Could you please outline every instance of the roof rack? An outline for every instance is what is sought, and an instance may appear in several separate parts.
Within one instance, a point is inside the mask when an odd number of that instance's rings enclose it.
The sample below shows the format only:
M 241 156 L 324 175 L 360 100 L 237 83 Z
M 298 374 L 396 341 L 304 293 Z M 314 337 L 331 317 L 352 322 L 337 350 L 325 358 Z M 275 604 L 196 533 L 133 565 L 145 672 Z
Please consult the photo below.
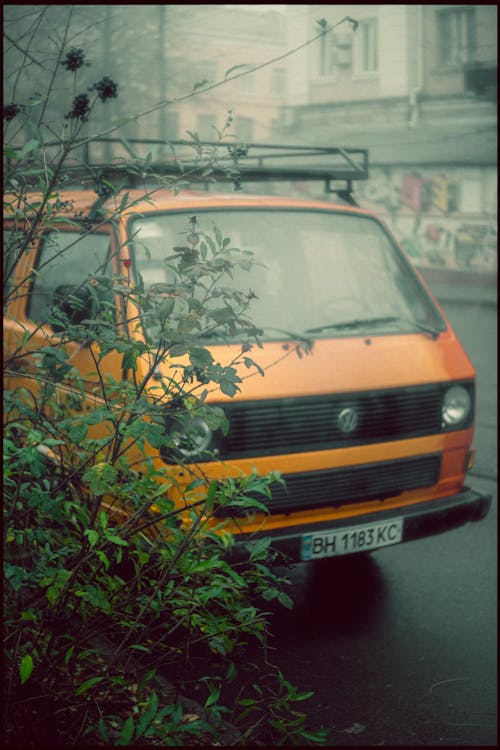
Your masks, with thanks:
M 109 181 L 126 178 L 126 186 L 136 186 L 145 180 L 142 168 L 147 159 L 147 179 L 156 176 L 174 176 L 204 183 L 215 180 L 235 181 L 324 181 L 326 193 L 336 193 L 352 203 L 352 181 L 368 179 L 368 149 L 312 146 L 246 143 L 222 141 L 135 139 L 98 137 L 91 140 L 83 140 L 80 148 L 79 159 L 68 165 L 65 171 L 76 179 L 88 180 L 97 175 Z M 54 147 L 60 144 L 50 143 L 45 147 Z M 342 182 L 336 187 L 333 182 Z

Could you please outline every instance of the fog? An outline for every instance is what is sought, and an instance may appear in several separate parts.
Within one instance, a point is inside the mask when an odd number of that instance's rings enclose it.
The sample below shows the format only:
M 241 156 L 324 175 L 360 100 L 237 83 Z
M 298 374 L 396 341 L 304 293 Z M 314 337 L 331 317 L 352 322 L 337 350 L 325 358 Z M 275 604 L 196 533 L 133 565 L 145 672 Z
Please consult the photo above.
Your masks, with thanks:
M 493 274 L 497 273 L 496 193 L 496 6 L 360 5 L 216 5 L 173 5 L 4 5 L 4 104 L 19 107 L 19 114 L 7 123 L 6 142 L 17 146 L 33 138 L 56 142 L 66 138 L 74 121 L 74 97 L 87 93 L 92 109 L 80 132 L 82 136 L 104 135 L 130 139 L 169 141 L 197 137 L 206 140 L 250 144 L 295 144 L 368 148 L 371 176 L 353 187 L 358 203 L 381 214 L 416 263 L 424 268 Z M 293 185 L 242 186 L 246 189 L 289 192 L 305 196 L 322 194 L 324 186 L 296 180 Z M 101 102 L 93 85 L 105 78 L 117 85 L 116 94 Z M 67 54 L 78 49 L 86 62 L 76 70 L 68 69 Z M 103 156 L 114 156 L 109 146 Z

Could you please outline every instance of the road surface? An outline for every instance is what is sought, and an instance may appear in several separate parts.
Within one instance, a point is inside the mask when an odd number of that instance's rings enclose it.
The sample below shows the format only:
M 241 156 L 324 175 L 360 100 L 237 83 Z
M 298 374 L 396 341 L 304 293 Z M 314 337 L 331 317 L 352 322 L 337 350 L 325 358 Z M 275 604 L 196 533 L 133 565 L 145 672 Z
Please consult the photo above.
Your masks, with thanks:
M 497 586 L 496 573 L 497 567 L 496 308 L 448 303 L 444 308 L 476 367 L 478 383 L 476 445 L 478 456 L 469 485 L 494 494 L 493 506 L 487 519 L 440 535 L 384 549 L 362 558 L 349 557 L 293 566 L 289 573 L 292 583 L 290 592 L 296 603 L 293 611 L 277 610 L 273 618 L 270 661 L 279 666 L 289 680 L 303 690 L 314 690 L 315 696 L 299 706 L 309 712 L 311 727 L 327 726 L 332 730 L 328 744 L 342 746 L 496 746 L 497 679 Z

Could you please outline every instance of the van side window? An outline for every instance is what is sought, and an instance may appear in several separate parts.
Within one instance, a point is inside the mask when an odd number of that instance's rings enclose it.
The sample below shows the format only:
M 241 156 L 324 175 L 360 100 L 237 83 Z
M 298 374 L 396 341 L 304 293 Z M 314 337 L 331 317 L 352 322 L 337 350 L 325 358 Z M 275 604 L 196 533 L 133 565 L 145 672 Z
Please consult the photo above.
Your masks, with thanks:
M 79 232 L 61 231 L 47 233 L 42 240 L 36 264 L 36 271 L 29 296 L 27 314 L 30 319 L 40 324 L 46 322 L 54 304 L 69 287 L 78 287 L 89 279 L 104 276 L 108 271 L 110 259 L 110 235 L 103 233 L 82 236 Z

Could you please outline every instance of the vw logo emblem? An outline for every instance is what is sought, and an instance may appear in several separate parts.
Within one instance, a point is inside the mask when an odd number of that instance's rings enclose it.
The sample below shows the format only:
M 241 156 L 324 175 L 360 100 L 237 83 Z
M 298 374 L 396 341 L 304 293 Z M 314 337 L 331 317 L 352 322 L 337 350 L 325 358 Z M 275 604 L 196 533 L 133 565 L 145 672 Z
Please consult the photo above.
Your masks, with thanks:
M 348 407 L 343 409 L 339 414 L 337 418 L 337 424 L 340 430 L 344 433 L 351 433 L 355 431 L 358 425 L 359 420 L 359 416 L 356 410 L 352 408 Z

